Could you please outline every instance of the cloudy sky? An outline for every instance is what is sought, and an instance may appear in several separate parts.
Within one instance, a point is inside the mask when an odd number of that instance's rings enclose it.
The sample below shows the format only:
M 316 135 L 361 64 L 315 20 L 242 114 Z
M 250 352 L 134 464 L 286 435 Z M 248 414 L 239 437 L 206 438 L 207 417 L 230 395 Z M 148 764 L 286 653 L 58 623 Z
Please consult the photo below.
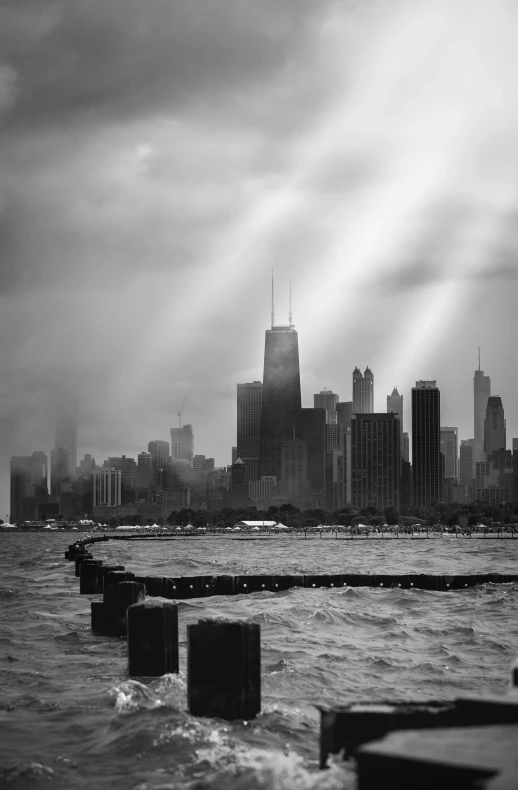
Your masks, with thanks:
M 235 439 L 235 383 L 261 378 L 264 331 L 269 325 L 270 268 L 275 270 L 277 319 L 287 319 L 289 280 L 293 282 L 293 309 L 300 342 L 303 405 L 312 405 L 312 394 L 325 386 L 350 400 L 352 368 L 370 366 L 375 374 L 375 409 L 385 410 L 386 396 L 396 384 L 406 400 L 406 428 L 410 426 L 410 390 L 417 378 L 437 379 L 442 394 L 442 424 L 458 426 L 462 438 L 473 436 L 472 379 L 480 344 L 484 369 L 505 406 L 509 441 L 518 434 L 516 339 L 518 335 L 518 56 L 516 51 L 517 7 L 511 0 L 191 0 L 0 0 L 0 514 L 8 513 L 9 456 L 51 449 L 58 412 L 69 395 L 80 400 L 79 453 L 92 452 L 99 463 L 110 454 L 137 454 L 153 438 L 166 438 L 185 396 L 184 420 L 194 425 L 196 451 L 216 458 L 216 465 L 228 464 Z

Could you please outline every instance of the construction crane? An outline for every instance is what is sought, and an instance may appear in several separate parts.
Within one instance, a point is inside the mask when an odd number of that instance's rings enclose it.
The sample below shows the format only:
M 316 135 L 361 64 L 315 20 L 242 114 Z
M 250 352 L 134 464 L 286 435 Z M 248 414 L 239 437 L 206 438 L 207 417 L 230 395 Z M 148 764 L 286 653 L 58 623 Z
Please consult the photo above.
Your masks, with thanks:
M 184 397 L 181 407 L 177 413 L 178 418 L 179 422 L 179 428 L 181 428 L 182 427 L 181 422 L 181 416 L 183 412 L 186 401 L 186 397 Z

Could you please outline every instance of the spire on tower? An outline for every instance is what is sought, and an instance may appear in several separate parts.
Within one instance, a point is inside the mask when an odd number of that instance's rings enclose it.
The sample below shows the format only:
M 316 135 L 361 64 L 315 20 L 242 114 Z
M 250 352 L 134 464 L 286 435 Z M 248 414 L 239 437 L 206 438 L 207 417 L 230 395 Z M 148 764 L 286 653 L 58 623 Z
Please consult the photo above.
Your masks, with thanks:
M 271 327 L 273 330 L 274 324 L 274 320 L 275 316 L 274 311 L 274 283 L 273 266 L 272 268 L 272 272 L 271 293 L 271 308 L 272 306 L 271 315 Z
M 480 372 L 480 345 L 478 348 L 478 369 Z
M 290 279 L 289 296 L 289 325 L 291 329 L 293 327 L 292 310 L 292 296 L 291 281 Z

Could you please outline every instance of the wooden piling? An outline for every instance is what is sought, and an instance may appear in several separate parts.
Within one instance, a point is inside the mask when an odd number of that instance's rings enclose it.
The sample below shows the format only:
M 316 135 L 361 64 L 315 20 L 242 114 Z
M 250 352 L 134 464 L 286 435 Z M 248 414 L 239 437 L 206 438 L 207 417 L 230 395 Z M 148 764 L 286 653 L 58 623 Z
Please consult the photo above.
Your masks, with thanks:
M 87 560 L 93 559 L 93 554 L 90 552 L 83 552 L 79 554 L 76 554 L 75 561 L 75 573 L 76 577 L 79 577 L 79 570 L 81 563 Z
M 102 594 L 103 590 L 103 578 L 101 569 L 103 564 L 103 560 L 87 560 L 80 565 L 80 594 Z
M 242 719 L 247 720 L 253 719 L 260 711 L 261 706 L 260 683 L 260 628 L 258 624 L 251 623 L 211 620 L 202 620 L 195 624 L 188 626 L 188 703 L 190 713 L 196 716 L 214 717 L 230 720 Z
M 167 673 L 177 673 L 179 669 L 178 640 L 178 604 L 166 601 L 147 600 L 130 605 L 127 610 L 128 667 L 130 676 L 160 676 Z
M 145 599 L 145 589 L 143 584 L 131 581 L 121 581 L 117 583 L 104 588 L 104 600 L 100 602 L 92 602 L 91 611 L 91 619 L 92 631 L 107 636 L 127 636 L 127 620 L 126 613 L 129 606 Z

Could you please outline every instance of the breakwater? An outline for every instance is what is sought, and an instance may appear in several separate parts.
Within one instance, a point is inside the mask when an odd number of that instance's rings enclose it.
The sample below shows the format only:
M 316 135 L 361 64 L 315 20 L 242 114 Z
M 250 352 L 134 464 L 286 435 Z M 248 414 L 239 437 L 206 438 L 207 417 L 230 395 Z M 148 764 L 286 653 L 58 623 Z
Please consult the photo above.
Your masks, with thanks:
M 512 790 L 518 769 L 515 745 L 518 739 L 518 697 L 512 696 L 460 698 L 450 702 L 388 703 L 372 707 L 361 705 L 321 710 L 320 767 L 325 769 L 329 757 L 336 754 L 356 759 L 359 790 L 373 790 L 378 787 L 380 772 L 386 774 L 383 786 L 397 789 L 418 786 L 424 790 L 434 790 L 437 786 Z M 276 593 L 281 582 L 297 587 L 333 587 L 344 575 L 322 576 L 256 577 L 250 586 L 251 576 L 240 588 L 234 577 L 212 577 L 212 587 L 205 579 L 195 583 L 196 577 L 169 579 L 162 577 L 138 577 L 124 569 L 103 568 L 86 549 L 87 544 L 106 541 L 99 536 L 70 545 L 65 555 L 94 586 L 102 583 L 104 602 L 92 602 L 92 630 L 109 635 L 127 635 L 129 671 L 136 667 L 143 674 L 149 675 L 178 670 L 178 631 L 177 604 L 144 602 L 146 591 L 159 598 L 200 597 L 200 590 L 206 596 L 264 591 L 268 582 Z M 188 703 L 191 714 L 228 719 L 252 719 L 261 711 L 259 626 L 205 619 L 188 628 Z M 407 574 L 410 578 L 435 587 L 417 587 L 445 591 L 468 586 L 467 576 L 415 575 Z M 471 579 L 471 584 L 516 582 L 518 577 L 511 574 L 478 574 Z M 388 587 L 396 587 L 396 581 L 390 576 L 355 576 L 358 586 L 371 586 L 384 577 Z M 419 730 L 434 730 L 433 735 L 419 738 Z M 512 677 L 514 684 L 518 678 L 515 670 Z

